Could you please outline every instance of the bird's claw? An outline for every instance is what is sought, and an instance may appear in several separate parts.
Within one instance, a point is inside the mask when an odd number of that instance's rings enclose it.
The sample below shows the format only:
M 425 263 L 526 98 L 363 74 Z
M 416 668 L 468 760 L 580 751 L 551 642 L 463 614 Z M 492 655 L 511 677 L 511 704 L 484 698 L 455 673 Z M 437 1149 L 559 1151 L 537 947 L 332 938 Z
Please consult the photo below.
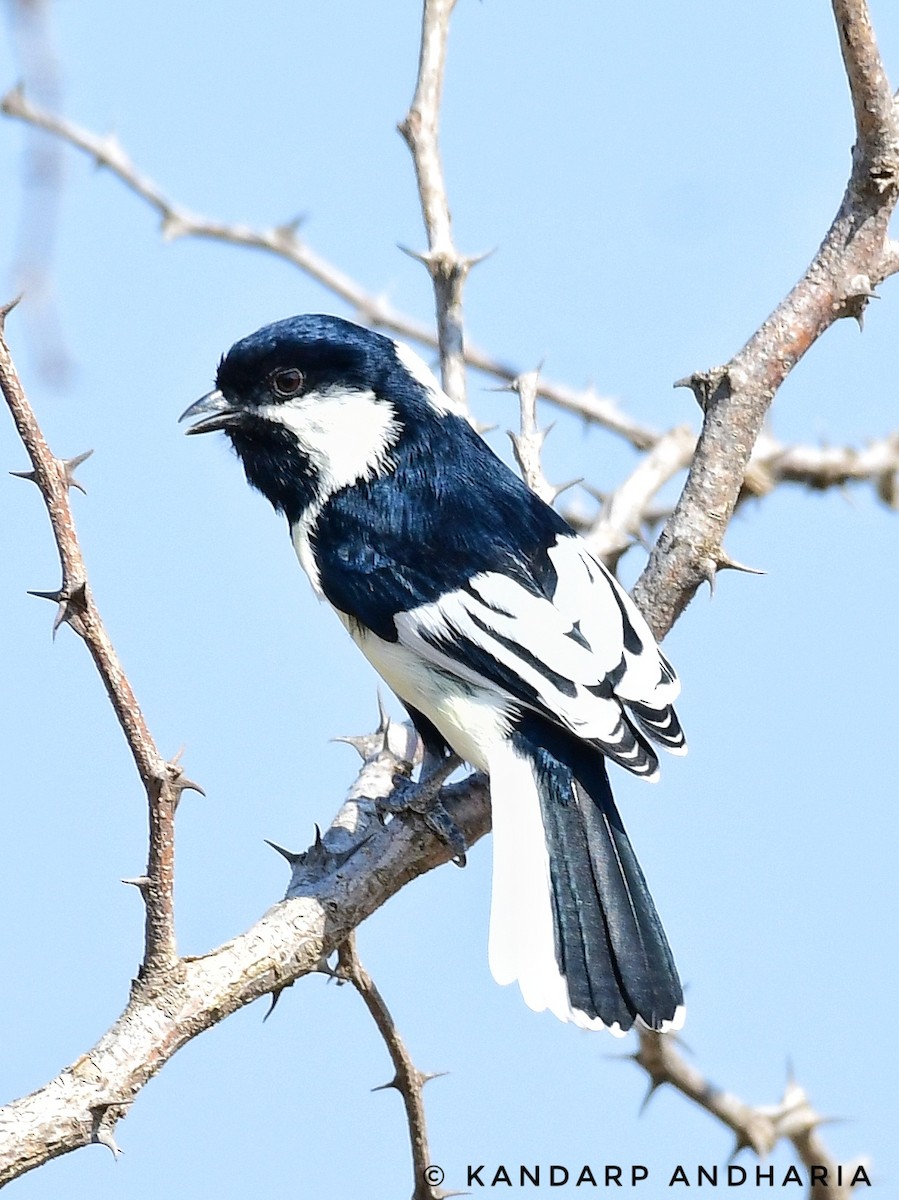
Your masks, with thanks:
M 460 866 L 466 865 L 467 844 L 463 834 L 439 798 L 440 790 L 446 779 L 459 764 L 459 759 L 448 758 L 422 780 L 415 784 L 405 776 L 394 776 L 394 788 L 390 795 L 378 799 L 377 804 L 379 811 L 393 815 L 412 812 L 422 817 L 429 829 L 453 850 L 453 861 Z

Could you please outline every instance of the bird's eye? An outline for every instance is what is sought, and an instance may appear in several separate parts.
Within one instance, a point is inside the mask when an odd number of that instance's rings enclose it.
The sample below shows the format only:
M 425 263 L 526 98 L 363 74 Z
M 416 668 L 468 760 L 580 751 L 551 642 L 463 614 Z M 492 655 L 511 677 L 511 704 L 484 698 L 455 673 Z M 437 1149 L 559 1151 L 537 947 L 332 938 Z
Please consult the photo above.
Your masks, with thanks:
M 287 399 L 296 396 L 303 390 L 304 378 L 302 372 L 297 369 L 291 368 L 275 371 L 271 377 L 272 388 L 277 396 Z

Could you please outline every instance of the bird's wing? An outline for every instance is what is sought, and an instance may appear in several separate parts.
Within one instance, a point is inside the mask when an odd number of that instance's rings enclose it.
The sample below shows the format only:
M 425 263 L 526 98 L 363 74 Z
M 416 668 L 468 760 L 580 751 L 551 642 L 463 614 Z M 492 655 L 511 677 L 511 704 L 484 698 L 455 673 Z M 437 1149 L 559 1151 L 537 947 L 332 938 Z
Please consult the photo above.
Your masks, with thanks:
M 676 674 L 658 648 L 647 625 L 629 596 L 577 535 L 560 535 L 547 552 L 553 571 L 541 588 L 525 586 L 520 568 L 517 572 L 485 571 L 434 600 L 393 614 L 398 640 L 434 666 L 474 683 L 491 687 L 598 745 L 607 755 L 637 774 L 652 776 L 658 763 L 645 735 L 676 753 L 685 749 L 684 736 L 671 706 L 680 689 Z

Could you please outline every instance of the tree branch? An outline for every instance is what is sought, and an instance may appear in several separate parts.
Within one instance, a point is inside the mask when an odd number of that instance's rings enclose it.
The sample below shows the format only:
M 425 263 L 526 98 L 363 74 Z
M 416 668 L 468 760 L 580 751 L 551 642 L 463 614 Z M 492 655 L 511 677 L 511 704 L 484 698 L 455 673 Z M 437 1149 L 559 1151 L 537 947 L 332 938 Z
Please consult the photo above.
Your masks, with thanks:
M 743 483 L 743 497 L 764 496 L 781 483 L 796 483 L 815 490 L 824 490 L 853 483 L 867 482 L 874 486 L 880 499 L 890 507 L 896 508 L 899 501 L 897 478 L 899 471 L 899 431 L 872 442 L 863 448 L 798 445 L 786 446 L 763 430 L 752 453 Z
M 599 516 L 593 524 L 583 531 L 592 552 L 613 568 L 624 552 L 637 540 L 644 540 L 642 531 L 652 502 L 660 489 L 680 471 L 689 466 L 696 444 L 696 435 L 686 426 L 679 426 L 668 431 L 642 459 L 631 474 L 603 503 Z
M 863 1166 L 862 1159 L 841 1165 L 831 1156 L 818 1132 L 824 1120 L 812 1107 L 805 1092 L 794 1080 L 789 1079 L 780 1103 L 772 1106 L 753 1107 L 710 1083 L 699 1070 L 688 1063 L 678 1050 L 676 1037 L 641 1029 L 639 1047 L 633 1059 L 648 1073 L 650 1083 L 644 1106 L 660 1086 L 668 1084 L 730 1128 L 736 1136 L 734 1154 L 745 1148 L 752 1149 L 760 1159 L 766 1158 L 782 1138 L 790 1141 L 804 1167 L 823 1169 L 827 1181 L 820 1178 L 810 1184 L 810 1200 L 850 1200 L 852 1190 L 851 1181 L 857 1168 Z
M 437 350 L 439 342 L 431 327 L 395 310 L 385 300 L 365 291 L 358 283 L 312 249 L 299 236 L 296 222 L 261 231 L 242 224 L 229 224 L 199 216 L 168 199 L 154 182 L 138 171 L 114 136 L 100 137 L 31 103 L 21 88 L 15 88 L 0 101 L 0 112 L 48 131 L 91 157 L 98 167 L 106 168 L 161 216 L 163 238 L 195 237 L 265 251 L 295 266 L 346 303 L 366 325 L 386 329 L 402 338 Z M 556 406 L 624 438 L 639 450 L 652 446 L 659 434 L 623 413 L 612 399 L 600 395 L 591 388 L 580 390 L 541 377 L 537 394 Z M 468 343 L 463 350 L 467 365 L 508 383 L 515 381 L 521 370 Z
M 0 385 L 19 434 L 32 462 L 32 471 L 21 474 L 37 484 L 47 508 L 61 564 L 62 584 L 53 591 L 31 593 L 57 603 L 54 631 L 66 622 L 88 647 L 125 737 L 148 797 L 150 839 L 148 869 L 141 887 L 146 909 L 144 972 L 148 974 L 169 967 L 176 960 L 173 896 L 174 880 L 174 814 L 182 790 L 197 786 L 186 779 L 178 763 L 166 761 L 158 751 L 135 696 L 94 603 L 72 513 L 69 492 L 74 483 L 73 470 L 87 455 L 68 460 L 57 459 L 48 447 L 21 384 L 5 339 L 5 320 L 13 305 L 0 309 Z
M 33 465 L 32 476 L 45 497 L 60 555 L 63 585 L 50 595 L 59 604 L 57 620 L 69 623 L 90 648 L 147 789 L 151 820 L 145 971 L 120 1018 L 95 1047 L 42 1089 L 0 1110 L 0 1184 L 68 1150 L 97 1140 L 114 1148 L 113 1128 L 142 1085 L 187 1041 L 242 1006 L 317 969 L 362 920 L 413 878 L 449 859 L 451 851 L 414 818 L 395 818 L 381 827 L 372 799 L 389 792 L 399 762 L 387 732 L 325 837 L 301 855 L 289 855 L 293 870 L 287 897 L 244 934 L 200 958 L 177 959 L 170 905 L 174 810 L 185 782 L 178 766 L 160 757 L 93 604 L 69 506 L 72 464 L 55 458 L 40 435 L 3 341 L 0 381 Z M 885 233 L 899 188 L 896 115 L 862 0 L 833 0 L 859 130 L 851 178 L 833 225 L 804 277 L 740 352 L 724 367 L 693 375 L 688 382 L 704 409 L 703 429 L 684 491 L 637 586 L 637 600 L 661 638 L 699 587 L 726 560 L 720 542 L 735 505 L 747 489 L 746 473 L 768 408 L 780 383 L 822 332 L 840 316 L 860 317 L 875 286 L 899 266 L 899 254 Z M 52 131 L 94 156 L 162 215 L 165 235 L 208 237 L 267 250 L 296 264 L 354 307 L 368 322 L 434 346 L 434 334 L 369 297 L 356 283 L 310 252 L 291 225 L 265 233 L 201 220 L 170 204 L 152 182 L 137 173 L 116 142 L 100 140 L 29 106 L 21 93 L 10 94 L 3 111 Z M 644 1033 L 637 1057 L 654 1082 L 669 1082 L 715 1114 L 757 1151 L 772 1136 L 789 1136 L 804 1163 L 829 1162 L 801 1089 L 794 1089 L 775 1110 L 752 1109 L 712 1088 L 679 1058 L 670 1040 Z M 539 394 L 620 434 L 640 448 L 659 447 L 660 435 L 619 415 L 607 401 L 542 382 Z M 434 156 L 446 29 L 452 0 L 426 0 L 419 82 L 428 74 Z M 676 430 L 654 461 L 619 488 L 614 525 L 626 530 L 678 460 Z M 440 794 L 470 845 L 488 830 L 489 810 L 484 779 L 472 778 Z M 461 289 L 457 308 L 448 291 L 440 352 L 445 373 L 466 361 L 511 382 L 519 372 L 462 347 Z M 422 195 L 431 249 L 447 246 L 449 215 L 438 157 Z M 438 207 L 428 210 L 433 183 Z M 889 460 L 881 475 L 896 476 Z M 428 11 L 435 22 L 428 42 Z
M 373 798 L 390 793 L 400 761 L 388 746 L 366 762 L 350 795 L 326 834 L 303 854 L 287 854 L 293 868 L 288 898 L 273 906 L 250 930 L 203 956 L 180 959 L 172 970 L 156 976 L 152 987 L 136 984 L 123 1014 L 92 1049 L 38 1091 L 0 1108 L 0 1186 L 57 1156 L 97 1141 L 114 1146 L 113 1129 L 139 1091 L 184 1044 L 234 1012 L 266 994 L 278 994 L 303 976 L 316 971 L 364 919 L 414 878 L 448 861 L 452 852 L 419 818 L 393 818 L 385 828 L 377 818 Z M 489 830 L 489 805 L 485 779 L 475 776 L 441 791 L 441 800 L 471 846 Z
M 365 1003 L 388 1049 L 395 1071 L 393 1080 L 374 1090 L 394 1089 L 401 1093 L 404 1105 L 409 1129 L 413 1163 L 414 1190 L 412 1200 L 440 1200 L 440 1193 L 429 1179 L 428 1170 L 431 1163 L 423 1096 L 424 1085 L 437 1075 L 423 1073 L 416 1068 L 381 993 L 362 964 L 358 954 L 355 931 L 340 946 L 338 952 L 338 974 L 353 985 Z
M 417 85 L 409 112 L 398 128 L 412 154 L 429 247 L 427 253 L 415 256 L 428 268 L 434 289 L 442 383 L 447 394 L 462 405 L 466 403 L 463 303 L 464 281 L 474 261 L 458 254 L 452 239 L 451 220 L 439 145 L 439 121 L 449 23 L 456 0 L 424 0 Z
M 750 456 L 777 389 L 803 355 L 835 320 L 848 316 L 859 318 L 876 285 L 895 269 L 895 257 L 888 248 L 887 226 L 899 195 L 899 125 L 864 0 L 832 0 L 856 114 L 858 136 L 849 183 L 835 220 L 805 275 L 736 356 L 724 366 L 694 374 L 682 383 L 692 388 L 704 412 L 703 426 L 685 488 L 651 555 L 634 593 L 657 636 L 665 635 L 703 581 L 711 581 L 722 562 L 722 537 L 739 498 Z

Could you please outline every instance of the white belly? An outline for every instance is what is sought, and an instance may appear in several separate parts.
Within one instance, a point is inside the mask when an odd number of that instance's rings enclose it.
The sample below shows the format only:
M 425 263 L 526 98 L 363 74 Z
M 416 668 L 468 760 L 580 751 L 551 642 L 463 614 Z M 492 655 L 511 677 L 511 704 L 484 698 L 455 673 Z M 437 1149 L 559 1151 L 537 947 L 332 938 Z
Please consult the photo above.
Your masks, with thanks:
M 387 642 L 371 632 L 360 628 L 348 617 L 338 611 L 340 618 L 363 653 L 388 686 L 402 699 L 425 715 L 435 726 L 457 755 L 479 770 L 486 771 L 489 750 L 508 735 L 510 724 L 503 698 L 495 691 L 463 680 L 426 662 L 420 655 L 397 642 Z

